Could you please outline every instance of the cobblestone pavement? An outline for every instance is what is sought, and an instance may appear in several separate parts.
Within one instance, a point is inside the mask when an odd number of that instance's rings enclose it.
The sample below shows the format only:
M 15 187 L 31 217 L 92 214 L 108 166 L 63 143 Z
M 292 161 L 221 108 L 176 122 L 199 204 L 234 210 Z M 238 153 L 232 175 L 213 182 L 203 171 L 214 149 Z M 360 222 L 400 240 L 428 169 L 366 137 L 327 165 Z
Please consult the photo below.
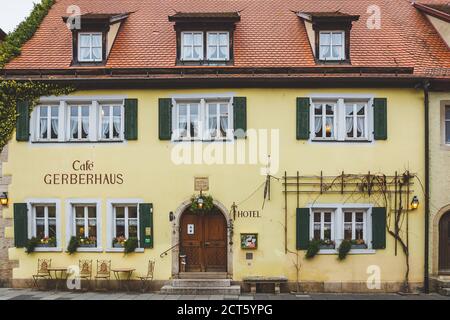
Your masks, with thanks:
M 110 293 L 88 292 L 44 291 L 40 291 L 28 289 L 22 289 L 0 288 L 0 300 L 235 300 L 247 301 L 250 300 L 381 300 L 450 300 L 450 297 L 446 297 L 435 293 L 430 294 L 410 295 L 388 294 L 281 294 L 277 295 L 271 294 L 243 294 L 238 296 L 214 295 L 183 295 L 168 295 L 156 293 L 138 293 L 114 292 Z

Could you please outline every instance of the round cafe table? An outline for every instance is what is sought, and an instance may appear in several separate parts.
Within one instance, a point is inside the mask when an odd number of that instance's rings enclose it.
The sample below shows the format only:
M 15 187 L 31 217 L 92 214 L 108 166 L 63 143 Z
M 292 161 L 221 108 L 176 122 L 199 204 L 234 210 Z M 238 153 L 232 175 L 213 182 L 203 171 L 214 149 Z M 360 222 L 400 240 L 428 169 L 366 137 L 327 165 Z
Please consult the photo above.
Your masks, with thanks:
M 129 291 L 129 282 L 131 278 L 132 274 L 135 270 L 134 268 L 114 268 L 110 270 L 114 273 L 115 278 L 119 281 L 119 289 L 123 288 L 122 287 L 122 282 L 126 282 L 124 284 L 127 291 Z M 123 274 L 124 276 L 122 279 L 119 274 Z
M 59 280 L 66 280 L 68 275 L 67 272 L 67 267 L 50 267 L 47 269 L 50 275 L 51 275 L 52 272 L 54 272 L 55 286 L 55 291 L 58 291 L 58 288 Z

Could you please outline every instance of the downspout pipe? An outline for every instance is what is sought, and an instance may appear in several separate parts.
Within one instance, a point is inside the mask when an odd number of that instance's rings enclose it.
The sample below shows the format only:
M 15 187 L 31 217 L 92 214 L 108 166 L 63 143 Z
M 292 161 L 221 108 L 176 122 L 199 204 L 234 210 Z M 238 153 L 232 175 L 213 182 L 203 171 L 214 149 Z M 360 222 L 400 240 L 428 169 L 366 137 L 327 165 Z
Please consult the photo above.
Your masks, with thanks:
M 425 132 L 425 180 L 424 184 L 425 194 L 425 233 L 424 263 L 424 292 L 429 294 L 429 229 L 430 207 L 430 148 L 429 125 L 429 88 L 430 84 L 427 80 L 423 84 L 424 96 L 424 100 Z

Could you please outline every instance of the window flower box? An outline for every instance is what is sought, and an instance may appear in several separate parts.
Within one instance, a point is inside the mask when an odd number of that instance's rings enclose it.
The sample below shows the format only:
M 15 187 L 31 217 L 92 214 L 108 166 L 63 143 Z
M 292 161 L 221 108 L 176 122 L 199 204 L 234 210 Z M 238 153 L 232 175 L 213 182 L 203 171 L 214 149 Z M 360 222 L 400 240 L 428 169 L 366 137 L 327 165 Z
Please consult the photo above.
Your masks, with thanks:
M 324 250 L 331 249 L 335 249 L 335 245 L 333 244 L 322 244 L 318 247 L 322 250 L 323 248 Z
M 352 240 L 351 243 L 351 249 L 366 249 L 368 248 L 366 243 L 361 239 L 357 239 L 359 240 Z
M 82 248 L 96 248 L 96 244 L 79 244 L 79 247 Z
M 56 238 L 52 237 L 49 238 L 47 237 L 40 239 L 36 245 L 36 247 L 41 248 L 57 247 L 56 246 Z
M 320 240 L 320 244 L 319 247 L 322 251 L 323 250 L 335 249 L 335 242 L 331 240 L 327 239 L 325 240 Z

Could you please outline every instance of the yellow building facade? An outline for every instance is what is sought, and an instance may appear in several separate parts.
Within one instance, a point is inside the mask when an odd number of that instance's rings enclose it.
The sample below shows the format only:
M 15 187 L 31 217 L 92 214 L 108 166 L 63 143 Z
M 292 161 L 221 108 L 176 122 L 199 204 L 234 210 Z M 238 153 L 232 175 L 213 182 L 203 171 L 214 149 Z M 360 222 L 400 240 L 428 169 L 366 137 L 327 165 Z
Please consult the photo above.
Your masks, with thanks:
M 286 276 L 292 289 L 298 283 L 306 291 L 396 291 L 402 288 L 406 270 L 405 255 L 398 241 L 384 229 L 385 248 L 372 248 L 375 227 L 372 221 L 373 208 L 386 207 L 387 229 L 392 228 L 395 210 L 391 203 L 411 201 L 414 195 L 422 202 L 424 197 L 420 182 L 424 180 L 424 132 L 423 91 L 418 89 L 370 88 L 355 89 L 330 88 L 324 89 L 267 88 L 94 90 L 78 91 L 69 97 L 43 98 L 39 106 L 54 106 L 61 112 L 72 106 L 87 106 L 92 114 L 100 106 L 123 106 L 124 99 L 137 99 L 137 140 L 126 140 L 120 135 L 116 141 L 91 141 L 85 142 L 51 141 L 43 142 L 33 138 L 40 120 L 35 107 L 30 119 L 30 141 L 10 141 L 7 162 L 3 163 L 2 174 L 12 178 L 8 190 L 11 205 L 3 210 L 3 218 L 14 219 L 14 204 L 27 204 L 27 237 L 36 236 L 36 229 L 43 230 L 47 237 L 50 229 L 54 229 L 56 243 L 54 247 L 39 247 L 29 255 L 24 248 L 9 248 L 9 259 L 19 261 L 13 272 L 13 285 L 28 286 L 39 258 L 50 258 L 55 266 L 78 265 L 79 259 L 109 259 L 114 267 L 134 267 L 137 274 L 145 274 L 149 260 L 155 260 L 155 282 L 160 286 L 179 275 L 186 265 L 180 263 L 179 256 L 185 256 L 182 232 L 193 235 L 198 227 L 195 222 L 183 224 L 182 220 L 192 203 L 191 198 L 200 194 L 198 183 L 203 182 L 202 193 L 212 196 L 214 205 L 226 221 L 226 270 L 229 278 L 239 283 L 249 276 Z M 204 141 L 192 142 L 159 139 L 161 129 L 159 99 L 170 98 L 172 102 L 172 117 L 179 111 L 178 104 L 223 100 L 232 101 L 237 97 L 246 97 L 247 138 L 224 141 Z M 144 231 L 152 243 L 150 248 L 138 248 L 136 252 L 124 255 L 123 250 L 112 244 L 119 218 L 115 206 L 145 204 L 152 204 L 152 229 Z M 414 288 L 422 286 L 424 279 L 424 208 L 420 205 L 402 217 L 400 236 L 408 241 L 409 255 L 409 284 Z M 87 228 L 95 224 L 97 244 L 70 255 L 65 251 L 77 225 L 75 206 L 95 207 L 95 223 L 90 224 L 90 213 L 83 216 Z M 401 193 L 380 192 L 375 181 L 372 194 L 362 183 L 354 182 L 362 177 L 395 176 L 396 172 L 400 176 L 408 171 L 413 175 L 411 189 L 403 194 L 403 200 L 394 198 Z M 299 249 L 299 213 L 298 207 L 309 211 L 309 238 L 327 238 L 332 246 L 323 246 L 312 259 L 305 259 L 305 248 Z M 377 97 L 387 100 L 387 138 L 382 140 L 374 139 L 374 101 Z M 310 103 L 309 115 L 310 137 L 298 140 L 298 97 L 307 98 Z M 344 238 L 351 240 L 359 239 L 362 246 L 354 246 L 344 260 L 338 260 L 338 247 Z M 367 116 L 346 120 L 344 109 L 362 102 Z M 348 131 L 361 128 L 368 136 L 363 139 L 354 141 L 338 140 Z M 318 117 L 315 105 L 330 104 L 334 110 L 331 130 L 325 112 Z M 319 133 L 313 128 L 323 120 L 324 137 L 330 129 L 336 139 L 330 141 L 314 139 Z M 317 184 L 301 193 L 297 188 L 309 186 L 296 183 L 297 171 L 300 179 L 310 179 Z M 350 179 L 352 174 L 354 180 L 342 181 L 342 191 L 339 182 L 327 187 L 323 179 Z M 59 123 L 59 132 L 71 133 L 61 126 L 71 124 L 67 113 Z M 95 120 L 89 122 L 94 133 L 104 128 Z M 14 238 L 14 227 L 5 227 L 6 238 Z M 343 124 L 354 120 L 354 129 Z M 265 174 L 270 166 L 270 178 Z M 129 215 L 128 228 L 133 223 Z

